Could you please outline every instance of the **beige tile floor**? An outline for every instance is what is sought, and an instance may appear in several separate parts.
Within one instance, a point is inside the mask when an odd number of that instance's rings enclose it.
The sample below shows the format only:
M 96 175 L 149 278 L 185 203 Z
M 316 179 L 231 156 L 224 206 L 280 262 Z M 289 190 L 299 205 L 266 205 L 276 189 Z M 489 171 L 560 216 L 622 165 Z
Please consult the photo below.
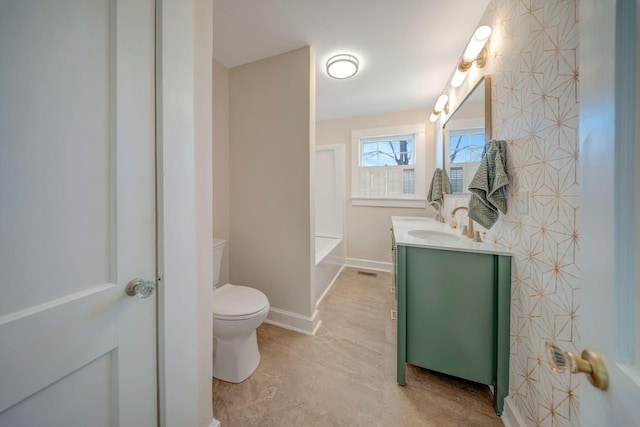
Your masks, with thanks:
M 377 277 L 359 275 L 357 269 L 345 268 L 320 306 L 322 324 L 316 336 L 312 337 L 265 324 L 257 330 L 262 360 L 256 372 L 242 384 L 232 384 L 213 379 L 214 415 L 224 427 L 239 426 L 294 426 L 298 427 L 325 426 L 421 426 L 429 427 L 464 426 L 504 426 L 493 409 L 491 396 L 487 387 L 408 365 L 406 387 L 398 386 L 396 382 L 396 325 L 389 312 L 394 306 L 394 297 L 390 292 L 391 280 L 389 274 L 377 272 Z

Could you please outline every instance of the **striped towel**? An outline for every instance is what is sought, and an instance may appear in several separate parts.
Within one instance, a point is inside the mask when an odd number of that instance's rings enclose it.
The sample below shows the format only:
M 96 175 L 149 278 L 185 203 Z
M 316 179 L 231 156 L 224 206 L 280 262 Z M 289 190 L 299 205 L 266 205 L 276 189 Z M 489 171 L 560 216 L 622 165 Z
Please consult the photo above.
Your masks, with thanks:
M 446 171 L 439 168 L 436 168 L 432 179 L 430 188 L 427 195 L 427 202 L 438 201 L 442 206 L 443 197 L 443 193 L 450 194 L 451 192 L 451 184 Z
M 503 213 L 507 213 L 507 204 L 505 192 L 505 187 L 508 183 L 508 179 L 506 163 L 506 141 L 501 141 L 491 140 L 485 145 L 482 158 L 478 169 L 468 188 L 471 193 L 469 204 L 468 216 L 479 224 L 488 229 L 494 225 L 499 216 L 499 211 Z

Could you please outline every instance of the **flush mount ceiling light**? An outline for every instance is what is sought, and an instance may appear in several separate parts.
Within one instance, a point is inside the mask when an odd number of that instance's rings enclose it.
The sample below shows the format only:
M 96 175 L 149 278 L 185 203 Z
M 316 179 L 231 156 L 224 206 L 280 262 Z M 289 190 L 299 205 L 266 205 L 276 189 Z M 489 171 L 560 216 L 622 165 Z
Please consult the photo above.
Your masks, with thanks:
M 487 49 L 484 47 L 491 33 L 491 28 L 485 25 L 478 28 L 474 33 L 465 50 L 461 61 L 456 69 L 451 81 L 451 87 L 458 87 L 462 85 L 471 66 L 475 61 L 479 68 L 483 68 L 486 62 L 487 53 Z
M 359 61 L 355 56 L 347 54 L 341 54 L 331 57 L 326 64 L 326 69 L 329 76 L 338 79 L 344 79 L 352 77 L 357 73 L 359 66 Z

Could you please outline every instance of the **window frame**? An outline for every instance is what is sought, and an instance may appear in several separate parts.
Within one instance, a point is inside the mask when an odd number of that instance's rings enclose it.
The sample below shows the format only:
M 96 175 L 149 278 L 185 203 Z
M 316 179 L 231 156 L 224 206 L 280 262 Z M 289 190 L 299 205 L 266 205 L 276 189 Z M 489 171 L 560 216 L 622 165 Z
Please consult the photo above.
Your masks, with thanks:
M 352 130 L 351 135 L 352 140 L 351 165 L 351 202 L 353 206 L 396 207 L 425 209 L 426 205 L 426 181 L 425 177 L 426 163 L 426 155 L 425 151 L 426 143 L 425 124 L 414 124 L 368 129 Z M 362 141 L 368 139 L 375 139 L 400 137 L 414 134 L 413 153 L 415 164 L 390 166 L 361 166 Z M 407 169 L 414 169 L 414 193 L 405 195 L 377 195 L 373 196 L 360 193 L 360 180 L 362 170 L 366 169 L 370 170 L 377 167 L 398 169 L 400 171 Z
M 469 118 L 467 119 L 450 119 L 443 132 L 444 148 L 443 146 L 444 156 L 444 167 L 449 175 L 451 174 L 451 167 L 462 167 L 463 171 L 462 193 L 452 193 L 455 194 L 469 194 L 468 186 L 480 163 L 471 163 L 467 162 L 463 163 L 450 163 L 449 158 L 451 148 L 450 145 L 451 133 L 455 133 L 462 130 L 484 129 L 485 137 L 485 145 L 488 140 L 484 121 L 477 118 Z M 474 169 L 472 172 L 468 170 L 472 165 Z

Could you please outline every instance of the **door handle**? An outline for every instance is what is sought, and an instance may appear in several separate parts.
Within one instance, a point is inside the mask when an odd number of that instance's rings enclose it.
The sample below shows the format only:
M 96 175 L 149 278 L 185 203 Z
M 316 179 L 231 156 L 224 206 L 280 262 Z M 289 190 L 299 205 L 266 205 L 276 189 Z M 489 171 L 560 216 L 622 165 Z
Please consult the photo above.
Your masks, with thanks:
M 546 344 L 548 356 L 554 372 L 561 373 L 568 369 L 572 373 L 585 373 L 591 384 L 597 388 L 604 390 L 608 389 L 609 378 L 607 369 L 602 359 L 597 353 L 587 350 L 583 350 L 581 358 L 576 356 L 569 352 L 566 352 L 554 344 L 547 342 Z
M 125 291 L 128 296 L 137 296 L 142 299 L 147 298 L 152 294 L 155 288 L 155 282 L 151 281 L 146 281 L 140 278 L 138 278 L 130 281 L 127 285 Z

